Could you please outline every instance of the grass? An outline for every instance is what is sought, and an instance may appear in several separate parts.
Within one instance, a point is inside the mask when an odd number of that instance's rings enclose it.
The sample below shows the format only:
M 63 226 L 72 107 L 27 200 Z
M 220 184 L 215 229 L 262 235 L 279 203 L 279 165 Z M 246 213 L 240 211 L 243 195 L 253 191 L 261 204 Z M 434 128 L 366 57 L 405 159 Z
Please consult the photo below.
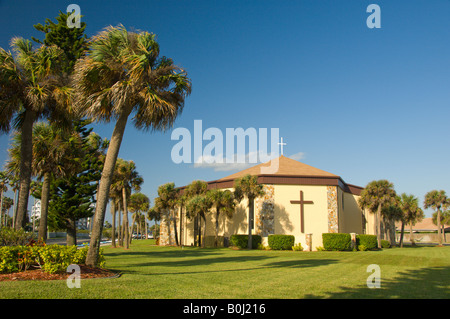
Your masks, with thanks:
M 105 247 L 106 267 L 122 272 L 121 278 L 81 280 L 81 289 L 69 289 L 64 281 L 46 281 L 4 282 L 0 283 L 0 298 L 71 298 L 96 299 L 107 298 L 210 299 L 220 298 L 225 299 L 264 299 L 279 298 L 283 299 L 314 298 L 415 298 L 449 299 L 450 295 L 450 246 L 442 247 L 411 247 L 387 249 L 380 251 L 354 252 L 303 252 L 218 249 L 203 249 L 192 247 L 161 247 L 149 245 L 149 241 L 135 241 L 129 249 Z M 372 264 L 380 265 L 381 272 L 381 289 L 369 289 L 366 283 L 368 276 L 367 267 Z

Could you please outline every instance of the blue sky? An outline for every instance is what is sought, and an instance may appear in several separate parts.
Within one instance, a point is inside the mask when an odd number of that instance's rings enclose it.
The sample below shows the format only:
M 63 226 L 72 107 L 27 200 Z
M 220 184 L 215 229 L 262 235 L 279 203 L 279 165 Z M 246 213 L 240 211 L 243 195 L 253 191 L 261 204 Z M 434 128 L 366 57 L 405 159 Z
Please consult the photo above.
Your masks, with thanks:
M 203 128 L 216 127 L 225 132 L 225 128 L 277 128 L 287 144 L 284 148 L 284 155 L 302 154 L 300 161 L 341 176 L 348 183 L 363 186 L 374 179 L 389 179 L 398 191 L 417 195 L 422 203 L 426 192 L 433 189 L 443 189 L 450 193 L 449 165 L 450 151 L 450 40 L 450 0 L 369 1 L 359 0 L 324 1 L 320 0 L 272 1 L 231 0 L 97 1 L 0 1 L 0 47 L 7 48 L 12 36 L 43 37 L 31 25 L 53 18 L 71 3 L 79 4 L 89 37 L 109 25 L 122 24 L 126 27 L 156 33 L 162 54 L 187 70 L 193 85 L 193 92 L 187 99 L 183 113 L 175 123 L 174 128 L 183 127 L 193 131 L 194 120 L 202 120 Z M 126 130 L 119 157 L 134 161 L 145 182 L 141 190 L 153 200 L 158 186 L 169 181 L 181 187 L 195 179 L 212 180 L 226 176 L 236 171 L 217 171 L 212 168 L 196 167 L 192 164 L 175 164 L 171 159 L 171 149 L 177 142 L 171 140 L 171 132 L 140 132 L 129 125 Z M 381 29 L 368 29 L 366 7 L 372 3 L 379 4 L 381 11 Z M 93 129 L 103 137 L 110 138 L 113 128 L 112 124 L 96 124 Z M 6 160 L 9 137 L 3 134 L 0 138 L 0 164 Z

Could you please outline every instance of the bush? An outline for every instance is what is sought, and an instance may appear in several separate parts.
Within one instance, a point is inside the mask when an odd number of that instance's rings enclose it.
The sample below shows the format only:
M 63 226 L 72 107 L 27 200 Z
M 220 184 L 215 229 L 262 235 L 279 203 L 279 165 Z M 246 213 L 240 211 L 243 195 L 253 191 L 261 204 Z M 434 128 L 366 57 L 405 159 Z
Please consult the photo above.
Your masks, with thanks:
M 362 234 L 356 236 L 356 244 L 358 247 L 361 246 L 365 246 L 366 250 L 378 249 L 377 248 L 377 236 L 375 235 L 368 235 Z
M 292 235 L 269 235 L 268 238 L 268 242 L 270 249 L 275 250 L 291 250 L 294 245 L 295 241 L 295 237 Z
M 381 240 L 381 247 L 384 248 L 391 248 L 390 242 L 387 240 Z
M 4 228 L 0 228 L 0 246 L 14 246 L 25 245 L 29 243 L 33 240 L 33 234 L 22 229 L 16 230 L 12 228 L 8 227 L 2 227 Z
M 75 246 L 47 245 L 29 245 L 27 246 L 10 246 L 0 247 L 0 273 L 7 273 L 26 270 L 32 266 L 41 268 L 48 273 L 65 272 L 67 268 L 70 264 L 84 264 L 87 256 L 88 249 L 87 245 L 79 249 Z M 100 248 L 99 261 L 99 266 L 103 268 L 105 261 L 102 248 Z
M 231 235 L 230 240 L 231 245 L 238 248 L 243 249 L 247 248 L 248 246 L 248 235 Z M 252 235 L 252 249 L 257 249 L 259 245 L 262 241 L 262 239 L 260 235 Z
M 350 234 L 340 233 L 323 233 L 322 236 L 324 249 L 328 251 L 343 251 L 350 250 L 351 248 L 351 238 Z
M 368 250 L 367 246 L 363 245 L 359 245 L 358 248 L 359 251 L 367 251 Z
M 292 250 L 295 251 L 303 251 L 303 247 L 302 247 L 301 243 L 297 243 L 296 245 L 292 246 Z

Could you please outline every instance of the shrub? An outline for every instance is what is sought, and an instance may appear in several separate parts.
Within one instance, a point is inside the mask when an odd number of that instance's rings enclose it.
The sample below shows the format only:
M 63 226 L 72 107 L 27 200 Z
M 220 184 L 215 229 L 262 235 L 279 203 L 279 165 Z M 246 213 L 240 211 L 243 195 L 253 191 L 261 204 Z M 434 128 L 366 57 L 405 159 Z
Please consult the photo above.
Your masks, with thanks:
M 14 228 L 6 227 L 2 227 L 4 228 L 0 228 L 0 246 L 14 246 L 25 245 L 29 243 L 29 242 L 33 240 L 33 234 L 28 232 L 26 232 L 22 229 L 16 230 Z
M 351 248 L 351 238 L 350 234 L 340 233 L 323 233 L 322 236 L 324 249 L 328 251 L 341 251 L 350 250 Z
M 356 244 L 358 247 L 361 246 L 361 245 L 366 247 L 366 250 L 370 250 L 378 248 L 377 247 L 377 236 L 375 235 L 368 235 L 362 234 L 356 236 Z
M 391 248 L 390 242 L 387 240 L 381 240 L 381 247 L 384 248 Z
M 296 245 L 292 246 L 292 250 L 295 251 L 303 251 L 303 247 L 302 247 L 301 243 L 297 243 Z
M 230 240 L 231 245 L 238 248 L 243 249 L 244 249 L 248 247 L 248 235 L 240 235 L 234 234 L 236 235 L 231 235 Z M 257 249 L 259 245 L 262 241 L 262 239 L 260 235 L 252 235 L 252 249 Z
M 295 237 L 292 235 L 269 235 L 268 240 L 269 247 L 274 250 L 291 250 L 294 245 L 295 241 Z
M 18 271 L 18 249 L 15 247 L 9 247 L 5 246 L 7 247 L 0 247 L 0 273 L 7 273 L 14 272 Z
M 366 251 L 369 249 L 364 245 L 359 245 L 358 248 L 359 251 Z
M 42 268 L 45 272 L 49 273 L 64 272 L 70 264 L 84 264 L 86 259 L 88 249 L 87 245 L 79 249 L 75 246 L 47 245 L 30 245 L 26 246 L 10 246 L 0 247 L 0 273 L 7 273 L 26 270 L 30 267 L 33 266 Z M 99 259 L 99 266 L 103 268 L 105 261 L 102 248 L 100 248 Z

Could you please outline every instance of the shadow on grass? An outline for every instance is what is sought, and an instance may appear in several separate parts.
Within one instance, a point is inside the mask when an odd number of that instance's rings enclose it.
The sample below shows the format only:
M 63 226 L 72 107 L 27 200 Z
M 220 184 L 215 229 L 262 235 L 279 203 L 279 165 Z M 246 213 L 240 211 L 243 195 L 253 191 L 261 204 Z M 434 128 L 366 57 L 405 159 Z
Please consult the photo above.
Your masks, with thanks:
M 112 248 L 113 251 L 109 251 L 105 253 L 105 256 L 112 257 L 128 256 L 133 257 L 133 256 L 140 257 L 170 258 L 194 257 L 215 255 L 222 254 L 221 249 L 213 248 L 196 248 L 188 247 L 184 249 L 179 247 L 174 247 L 174 249 L 165 250 L 159 250 L 143 251 L 130 249 L 126 250 L 121 247 Z
M 422 268 L 415 270 L 400 272 L 396 278 L 392 279 L 384 279 L 381 272 L 381 288 L 368 288 L 366 283 L 357 287 L 339 287 L 341 291 L 327 294 L 326 298 L 341 299 L 429 299 L 450 299 L 450 267 L 434 267 L 430 268 Z M 324 298 L 310 294 L 304 298 Z
M 265 260 L 277 258 L 273 256 L 250 256 L 235 256 L 231 257 L 223 256 L 219 256 L 215 258 L 201 258 L 181 260 L 167 261 L 146 262 L 142 263 L 128 264 L 126 268 L 122 269 L 122 273 L 146 275 L 179 275 L 203 273 L 232 272 L 239 271 L 251 271 L 268 269 L 273 268 L 302 268 L 323 266 L 338 262 L 338 260 L 330 259 L 310 259 L 292 260 L 264 263 Z M 141 271 L 132 270 L 136 267 L 149 267 L 149 269 L 154 267 L 177 268 L 182 268 L 184 271 L 166 272 L 154 272 L 144 273 Z M 231 264 L 236 264 L 236 267 L 231 268 L 227 268 L 226 264 Z M 203 266 L 218 265 L 218 267 L 210 268 L 209 269 Z M 258 262 L 253 266 L 248 266 L 248 263 Z M 248 267 L 239 267 L 239 264 L 244 264 Z M 201 270 L 197 270 L 199 266 Z

